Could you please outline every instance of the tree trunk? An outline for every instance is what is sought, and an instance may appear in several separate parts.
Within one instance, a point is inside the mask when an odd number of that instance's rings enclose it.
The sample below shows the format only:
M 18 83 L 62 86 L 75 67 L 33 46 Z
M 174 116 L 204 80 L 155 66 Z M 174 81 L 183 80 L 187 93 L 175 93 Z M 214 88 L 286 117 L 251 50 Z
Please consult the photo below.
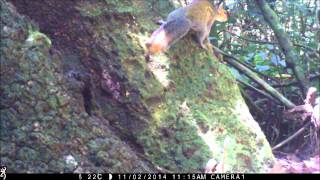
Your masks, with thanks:
M 266 21 L 272 29 L 276 36 L 279 43 L 279 45 L 286 58 L 286 63 L 289 68 L 291 68 L 299 83 L 299 87 L 304 97 L 305 96 L 308 88 L 308 79 L 305 77 L 303 69 L 301 68 L 298 55 L 295 52 L 291 41 L 288 35 L 285 31 L 283 26 L 281 24 L 279 19 L 276 14 L 270 7 L 266 2 L 265 0 L 256 0 L 255 2 L 260 9 Z
M 164 1 L 138 1 L 134 0 L 122 1 L 92 1 L 12 0 L 8 2 L 1 0 L 1 105 L 1 164 L 6 165 L 8 172 L 165 172 L 200 172 L 211 158 L 224 167 L 224 172 L 266 172 L 269 166 L 273 164 L 273 157 L 271 149 L 259 126 L 251 116 L 242 98 L 235 80 L 226 66 L 198 47 L 189 35 L 177 43 L 165 54 L 152 58 L 150 62 L 146 62 L 144 42 L 157 27 L 151 20 L 158 15 L 153 10 L 166 14 L 171 5 Z M 30 19 L 34 22 L 32 26 Z

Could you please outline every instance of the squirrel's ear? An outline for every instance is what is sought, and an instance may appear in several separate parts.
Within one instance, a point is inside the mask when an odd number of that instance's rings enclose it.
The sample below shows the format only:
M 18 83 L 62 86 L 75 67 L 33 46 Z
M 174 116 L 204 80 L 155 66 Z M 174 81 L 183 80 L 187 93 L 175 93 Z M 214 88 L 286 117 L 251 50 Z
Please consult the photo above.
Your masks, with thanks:
M 223 3 L 224 5 L 223 0 L 220 0 L 216 5 L 218 6 L 218 10 L 219 9 L 223 8 Z

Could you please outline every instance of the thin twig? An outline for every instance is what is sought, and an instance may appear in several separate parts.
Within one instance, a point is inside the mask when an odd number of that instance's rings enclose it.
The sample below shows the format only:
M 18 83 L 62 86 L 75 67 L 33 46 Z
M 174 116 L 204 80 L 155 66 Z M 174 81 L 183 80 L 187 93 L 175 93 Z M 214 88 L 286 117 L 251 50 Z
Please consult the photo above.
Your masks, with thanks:
M 239 79 L 237 79 L 238 82 L 246 87 L 247 87 L 252 90 L 264 96 L 273 101 L 277 100 L 268 94 L 263 91 L 259 89 L 258 89 L 250 84 L 245 82 L 246 81 L 243 81 Z
M 277 84 L 271 85 L 276 88 L 281 87 L 285 87 L 297 84 L 299 83 L 296 81 L 291 81 L 293 82 L 289 82 L 280 84 Z M 320 73 L 312 75 L 310 75 L 309 80 L 311 81 L 315 79 L 318 79 L 320 77 Z
M 276 79 L 265 74 L 264 74 L 261 72 L 253 68 L 251 64 L 244 62 L 243 62 L 239 59 L 233 56 L 228 54 L 220 49 L 220 48 L 213 46 L 214 49 L 218 52 L 226 56 L 231 58 L 241 64 L 249 69 L 254 72 L 263 77 L 269 81 L 269 80 L 272 81 L 279 82 Z
M 240 36 L 232 32 L 225 30 L 224 31 L 238 38 L 239 39 L 241 39 L 247 41 L 256 43 L 261 44 L 280 44 L 277 42 L 266 41 L 260 40 L 256 40 Z M 313 48 L 309 46 L 298 43 L 293 43 L 294 46 L 301 47 L 310 51 L 315 52 L 317 51 Z
M 281 147 L 286 144 L 299 135 L 307 128 L 311 125 L 311 121 L 310 121 L 306 124 L 296 132 L 292 135 L 283 141 L 278 144 L 271 149 L 274 150 L 275 150 Z

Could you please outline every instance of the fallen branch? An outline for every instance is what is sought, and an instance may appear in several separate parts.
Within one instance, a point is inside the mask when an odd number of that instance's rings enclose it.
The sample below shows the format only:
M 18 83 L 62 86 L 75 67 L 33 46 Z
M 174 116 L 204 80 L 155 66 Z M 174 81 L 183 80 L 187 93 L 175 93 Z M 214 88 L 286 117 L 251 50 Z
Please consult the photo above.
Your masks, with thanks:
M 310 117 L 311 120 L 295 133 L 289 137 L 285 140 L 273 147 L 272 150 L 273 150 L 277 149 L 281 147 L 292 140 L 295 137 L 302 133 L 306 128 L 312 124 L 318 129 L 319 127 L 319 106 L 318 102 L 319 103 L 316 96 L 317 94 L 317 89 L 313 87 L 310 87 L 308 90 L 306 97 L 305 101 L 304 99 L 305 104 L 303 105 L 296 106 L 285 113 L 287 116 L 296 113 L 300 113 L 300 117 L 303 121 L 307 119 L 306 118 Z
M 214 46 L 213 47 L 216 52 L 223 54 L 225 56 L 224 59 L 227 63 L 237 69 L 255 82 L 259 85 L 275 98 L 285 105 L 288 108 L 292 108 L 296 106 L 289 100 L 280 93 L 257 75 L 248 68 L 240 63 L 236 62 L 241 60 L 233 56 L 226 53 L 218 48 Z M 233 59 L 237 60 L 238 61 L 230 60 Z
M 261 108 L 257 106 L 257 105 L 249 95 L 242 89 L 240 89 L 240 91 L 246 102 L 250 108 L 251 109 L 259 115 L 262 115 L 264 112 Z
M 283 141 L 278 144 L 271 149 L 274 150 L 275 150 L 281 147 L 286 144 L 299 135 L 312 124 L 310 121 L 306 124 L 295 133 Z
M 273 101 L 276 100 L 276 99 L 271 96 L 263 91 L 259 89 L 258 89 L 255 87 L 247 83 L 246 82 L 239 79 L 237 79 L 238 82 L 246 87 L 247 87 L 252 90 L 264 96 Z

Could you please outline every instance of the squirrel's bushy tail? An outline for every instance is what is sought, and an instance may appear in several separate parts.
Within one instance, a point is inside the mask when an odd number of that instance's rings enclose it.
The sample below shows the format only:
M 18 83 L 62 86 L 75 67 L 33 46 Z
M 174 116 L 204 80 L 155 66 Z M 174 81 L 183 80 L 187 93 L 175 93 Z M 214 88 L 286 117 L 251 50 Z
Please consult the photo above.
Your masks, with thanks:
M 149 54 L 156 54 L 164 51 L 177 41 L 187 34 L 191 28 L 191 21 L 185 18 L 178 18 L 171 21 L 167 22 L 162 25 L 155 31 L 153 33 L 150 39 L 146 44 Z

